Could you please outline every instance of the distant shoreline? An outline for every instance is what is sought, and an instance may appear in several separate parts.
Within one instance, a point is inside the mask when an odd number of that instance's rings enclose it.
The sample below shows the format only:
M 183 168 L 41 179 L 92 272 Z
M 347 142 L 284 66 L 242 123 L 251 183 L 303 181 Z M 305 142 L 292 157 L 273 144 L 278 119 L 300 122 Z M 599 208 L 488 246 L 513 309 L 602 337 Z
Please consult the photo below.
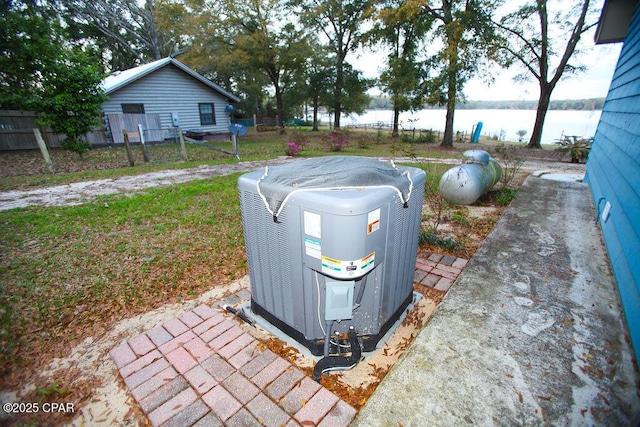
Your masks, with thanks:
M 492 109 L 459 109 L 455 111 L 454 122 L 454 131 L 470 132 L 479 122 L 483 122 L 482 133 L 498 140 L 518 141 L 518 131 L 526 131 L 525 137 L 531 135 L 536 117 L 536 111 L 524 109 L 504 109 L 500 110 Z M 596 110 L 552 110 L 547 112 L 541 142 L 551 144 L 563 135 L 579 135 L 587 138 L 595 135 L 601 112 Z M 400 114 L 399 124 L 402 129 L 421 129 L 444 130 L 446 121 L 446 109 L 424 109 L 413 112 L 404 112 Z M 344 116 L 344 125 L 392 123 L 393 119 L 393 110 L 367 110 L 363 114 Z
M 538 101 L 508 100 L 498 100 L 496 101 L 468 101 L 464 103 L 460 103 L 456 105 L 456 110 L 536 110 Z M 589 98 L 587 99 L 552 100 L 549 106 L 549 110 L 582 111 L 601 111 L 606 98 Z M 393 108 L 389 98 L 382 96 L 372 97 L 368 110 L 389 110 Z M 442 106 L 424 106 L 423 109 L 428 110 L 441 110 L 446 108 Z

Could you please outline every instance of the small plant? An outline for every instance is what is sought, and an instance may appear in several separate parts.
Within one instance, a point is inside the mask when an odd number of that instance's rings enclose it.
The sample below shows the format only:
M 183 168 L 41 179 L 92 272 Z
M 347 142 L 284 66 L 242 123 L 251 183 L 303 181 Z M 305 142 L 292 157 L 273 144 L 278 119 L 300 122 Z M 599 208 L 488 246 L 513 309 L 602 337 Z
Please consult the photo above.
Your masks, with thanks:
M 430 207 L 434 214 L 429 218 L 430 222 L 429 230 L 436 232 L 443 218 L 443 215 L 448 204 L 442 195 L 439 189 L 439 175 L 427 174 L 427 179 L 425 185 L 424 199 L 426 204 Z
M 81 158 L 84 153 L 89 151 L 92 147 L 91 143 L 83 139 L 75 139 L 68 137 L 62 141 L 61 144 L 64 149 L 70 151 L 77 153 Z
M 380 128 L 379 127 L 376 131 L 376 143 L 378 143 L 378 144 L 384 141 L 385 139 L 385 135 L 384 131 Z M 360 147 L 363 148 L 365 147 Z M 367 146 L 366 148 L 368 148 Z
M 517 145 L 507 145 L 503 143 L 498 143 L 493 151 L 500 156 L 502 168 L 502 173 L 500 181 L 503 185 L 508 187 L 514 179 L 524 163 L 525 159 L 517 155 L 517 150 L 523 146 Z
M 560 147 L 555 149 L 555 151 L 563 154 L 563 155 L 569 152 L 571 156 L 571 163 L 575 163 L 586 162 L 590 151 L 591 145 L 591 139 L 580 139 L 574 142 L 570 142 Z
M 445 250 L 450 251 L 454 251 L 463 248 L 462 242 L 458 240 L 451 237 L 444 238 L 438 236 L 430 229 L 420 230 L 419 239 L 419 244 L 435 245 Z
M 400 141 L 407 144 L 413 142 L 413 135 L 405 133 L 402 133 L 400 137 Z
M 288 156 L 298 156 L 303 149 L 308 143 L 304 135 L 300 132 L 293 132 L 289 141 L 285 143 L 285 154 Z
M 510 203 L 515 197 L 517 193 L 517 190 L 507 187 L 501 187 L 496 197 L 496 202 L 501 206 L 506 206 L 510 204 Z
M 342 151 L 344 147 L 348 144 L 348 133 L 335 129 L 328 134 L 325 139 L 325 146 L 327 151 L 336 152 Z
M 459 209 L 454 212 L 451 218 L 452 220 L 464 225 L 468 225 L 470 224 L 468 218 L 468 212 L 463 208 Z
M 518 142 L 523 142 L 524 136 L 526 135 L 527 131 L 528 130 L 519 130 L 515 133 L 518 135 Z
M 423 136 L 423 131 L 420 132 L 420 142 L 429 143 L 434 143 L 436 139 L 436 136 L 432 129 L 431 129 L 424 131 L 424 135 Z
M 285 144 L 285 153 L 286 155 L 291 157 L 296 156 L 298 156 L 300 152 L 300 148 L 299 147 L 295 142 L 291 141 Z
M 66 391 L 58 387 L 55 381 L 48 387 L 42 388 L 40 387 L 36 388 L 36 392 L 40 397 L 40 403 L 42 403 L 45 399 L 54 394 L 63 395 Z
M 356 138 L 357 140 L 358 147 L 362 149 L 366 149 L 370 148 L 367 136 L 361 134 Z
M 430 208 L 433 214 L 423 218 L 424 221 L 429 223 L 429 229 L 436 232 L 442 220 L 444 211 L 448 204 L 439 189 L 439 182 L 443 172 L 437 172 L 433 170 L 433 165 L 418 157 L 415 144 L 408 144 L 397 141 L 391 146 L 391 152 L 394 156 L 407 157 L 413 160 L 417 166 L 425 172 L 427 176 L 425 184 L 424 195 L 424 201 Z

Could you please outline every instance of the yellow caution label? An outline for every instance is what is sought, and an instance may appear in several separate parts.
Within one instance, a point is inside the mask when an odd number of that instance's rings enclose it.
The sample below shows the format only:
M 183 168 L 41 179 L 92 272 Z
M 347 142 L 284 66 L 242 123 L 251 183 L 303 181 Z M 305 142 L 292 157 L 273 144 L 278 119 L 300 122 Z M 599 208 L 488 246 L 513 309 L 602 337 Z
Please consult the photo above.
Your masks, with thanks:
M 324 261 L 328 263 L 338 264 L 338 265 L 342 263 L 342 261 L 330 258 L 326 256 L 322 256 L 322 261 Z

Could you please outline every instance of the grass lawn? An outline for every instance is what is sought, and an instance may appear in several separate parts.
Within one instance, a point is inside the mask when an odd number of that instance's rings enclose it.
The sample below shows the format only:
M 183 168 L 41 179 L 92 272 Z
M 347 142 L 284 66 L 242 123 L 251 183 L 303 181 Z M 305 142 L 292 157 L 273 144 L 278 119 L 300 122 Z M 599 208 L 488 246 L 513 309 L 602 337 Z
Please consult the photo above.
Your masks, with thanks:
M 125 175 L 135 175 L 160 170 L 189 168 L 204 165 L 232 163 L 238 162 L 236 158 L 211 148 L 196 144 L 186 144 L 188 162 L 175 160 L 178 149 L 177 144 L 152 148 L 152 158 L 162 161 L 154 163 L 143 163 L 142 148 L 134 146 L 133 151 L 135 166 L 129 167 L 124 147 L 115 147 L 95 149 L 84 154 L 82 160 L 77 154 L 61 150 L 52 150 L 50 154 L 56 171 L 55 175 L 48 173 L 40 152 L 36 150 L 25 152 L 0 152 L 0 190 L 25 189 L 99 179 L 115 178 Z M 436 143 L 402 144 L 385 134 L 353 130 L 347 131 L 349 142 L 340 152 L 327 151 L 327 139 L 328 131 L 312 132 L 307 129 L 289 130 L 284 136 L 274 132 L 257 133 L 253 132 L 239 138 L 241 161 L 262 160 L 270 159 L 285 155 L 286 143 L 294 139 L 306 141 L 306 145 L 300 153 L 300 157 L 313 157 L 336 154 L 382 157 L 402 155 L 403 150 L 408 146 L 422 155 L 433 157 L 459 157 L 459 150 L 442 150 Z M 232 150 L 231 142 L 210 142 L 211 146 Z
M 99 333 L 112 322 L 173 301 L 194 297 L 219 284 L 228 283 L 247 274 L 239 201 L 236 188 L 238 174 L 207 180 L 195 181 L 166 188 L 154 189 L 132 197 L 106 197 L 95 203 L 67 207 L 18 209 L 0 212 L 0 282 L 3 287 L 0 296 L 0 364 L 3 368 L 2 378 L 12 384 L 27 372 L 18 367 L 30 368 L 43 352 L 54 354 L 78 338 Z

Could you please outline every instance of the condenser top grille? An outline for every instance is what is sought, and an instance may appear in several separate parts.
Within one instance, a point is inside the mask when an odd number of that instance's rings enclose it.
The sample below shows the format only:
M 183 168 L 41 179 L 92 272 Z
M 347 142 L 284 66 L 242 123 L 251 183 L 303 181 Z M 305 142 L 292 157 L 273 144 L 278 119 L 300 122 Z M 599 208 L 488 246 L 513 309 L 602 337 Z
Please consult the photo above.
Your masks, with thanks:
M 297 192 L 313 190 L 331 190 L 386 187 L 395 189 L 403 203 L 407 203 L 411 195 L 413 184 L 409 172 L 397 169 L 394 165 L 370 158 L 350 156 L 337 156 L 307 159 L 277 166 L 265 168 L 265 172 L 257 182 L 257 191 L 262 198 L 268 211 L 276 218 L 291 195 Z

